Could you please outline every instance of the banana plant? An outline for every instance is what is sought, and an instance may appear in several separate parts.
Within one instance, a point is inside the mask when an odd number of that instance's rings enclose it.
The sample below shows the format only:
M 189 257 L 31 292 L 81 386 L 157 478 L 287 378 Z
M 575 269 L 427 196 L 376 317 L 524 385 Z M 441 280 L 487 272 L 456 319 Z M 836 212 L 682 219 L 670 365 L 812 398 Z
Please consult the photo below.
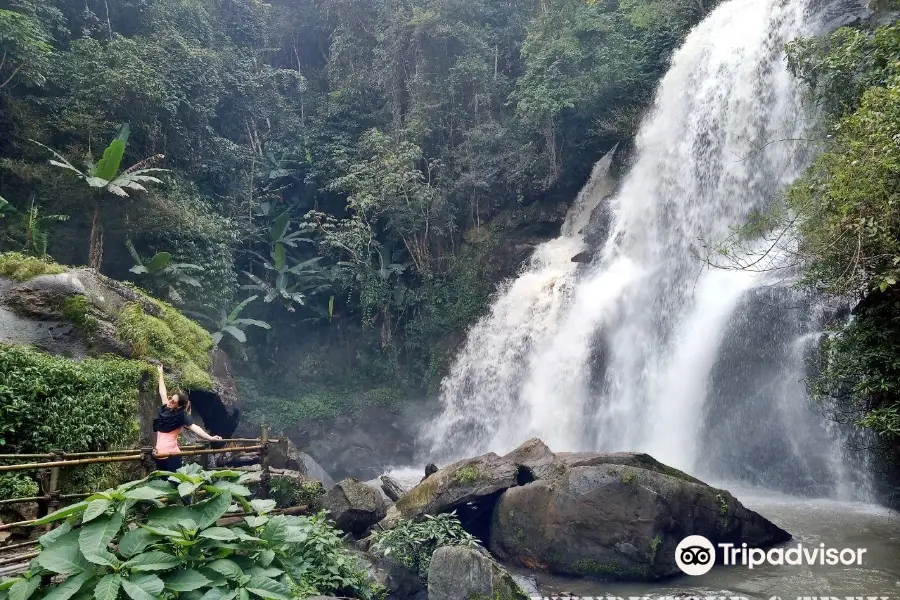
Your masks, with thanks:
M 240 343 L 245 343 L 247 338 L 244 329 L 249 326 L 253 326 L 268 330 L 272 328 L 269 323 L 259 320 L 239 317 L 247 306 L 259 297 L 254 295 L 242 301 L 229 312 L 223 308 L 218 316 L 214 318 L 206 314 L 185 310 L 185 314 L 196 317 L 212 325 L 215 330 L 212 336 L 215 345 L 218 346 L 226 333 L 232 337 Z
M 148 275 L 168 288 L 168 295 L 175 302 L 180 304 L 184 302 L 174 285 L 180 282 L 200 289 L 201 285 L 198 279 L 190 274 L 205 270 L 202 266 L 189 263 L 173 263 L 171 254 L 167 252 L 158 252 L 149 261 L 143 262 L 130 239 L 126 241 L 126 246 L 136 264 L 129 269 L 130 272 L 140 275 Z
M 86 171 L 79 170 L 57 151 L 35 140 L 31 141 L 52 153 L 55 158 L 49 160 L 49 164 L 72 172 L 90 188 L 96 192 L 93 198 L 93 213 L 89 246 L 90 267 L 98 271 L 102 262 L 103 246 L 103 233 L 102 216 L 100 210 L 100 199 L 104 191 L 120 197 L 129 197 L 129 191 L 146 191 L 145 183 L 162 183 L 161 179 L 148 173 L 163 173 L 169 170 L 157 168 L 139 168 L 151 160 L 162 157 L 161 155 L 142 161 L 123 171 L 119 171 L 124 156 L 130 132 L 129 124 L 124 124 L 116 136 L 105 150 L 101 159 L 96 163 L 88 161 Z

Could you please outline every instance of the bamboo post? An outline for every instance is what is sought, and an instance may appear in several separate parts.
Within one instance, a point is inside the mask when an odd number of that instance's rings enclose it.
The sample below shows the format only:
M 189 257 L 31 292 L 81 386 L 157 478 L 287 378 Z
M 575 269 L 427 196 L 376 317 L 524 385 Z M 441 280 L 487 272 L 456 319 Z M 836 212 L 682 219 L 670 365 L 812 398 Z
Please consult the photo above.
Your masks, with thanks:
M 149 447 L 142 447 L 140 453 L 141 455 L 140 460 L 143 476 L 146 477 L 155 469 L 152 453 L 153 449 Z
M 260 494 L 263 499 L 268 499 L 270 495 L 270 477 L 269 444 L 269 430 L 267 425 L 262 425 L 260 441 L 261 441 L 260 458 L 261 464 L 260 487 Z
M 59 476 L 60 470 L 60 466 L 53 466 L 50 471 L 47 509 L 49 514 L 59 510 L 60 506 Z M 57 461 L 63 461 L 65 453 L 61 450 L 51 450 L 52 453 Z M 53 527 L 50 523 L 46 528 L 47 532 Z

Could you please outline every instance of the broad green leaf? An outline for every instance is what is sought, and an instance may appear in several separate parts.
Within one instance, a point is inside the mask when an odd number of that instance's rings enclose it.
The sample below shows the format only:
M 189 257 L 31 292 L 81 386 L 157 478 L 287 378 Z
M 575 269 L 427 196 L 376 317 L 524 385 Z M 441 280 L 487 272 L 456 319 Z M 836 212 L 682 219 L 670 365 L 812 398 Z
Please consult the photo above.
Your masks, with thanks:
M 239 479 L 244 473 L 238 471 L 228 470 L 223 469 L 211 472 L 211 479 L 230 478 Z
M 145 591 L 139 586 L 126 579 L 122 579 L 122 588 L 132 600 L 157 600 L 156 597 Z
M 276 501 L 267 499 L 254 499 L 249 502 L 253 508 L 258 514 L 263 515 L 270 512 L 275 509 L 277 505 Z
M 159 252 L 145 265 L 151 273 L 155 273 L 166 267 L 171 261 L 172 257 L 170 253 L 166 252 Z
M 176 592 L 187 592 L 201 588 L 211 583 L 210 579 L 197 571 L 189 568 L 179 570 L 167 575 L 164 580 L 165 587 Z
M 220 573 L 207 568 L 200 568 L 199 571 L 206 577 L 210 580 L 209 586 L 224 586 L 228 583 L 224 575 Z
M 276 567 L 264 567 L 256 566 L 248 571 L 249 574 L 255 576 L 261 576 L 271 578 L 276 578 L 280 576 L 285 573 L 285 571 Z
M 201 600 L 221 600 L 227 591 L 219 587 L 213 587 L 206 592 L 202 597 Z
M 233 561 L 228 559 L 219 559 L 207 565 L 207 568 L 219 573 L 231 580 L 239 578 L 243 573 L 243 572 L 239 565 Z
M 275 243 L 272 254 L 275 270 L 280 272 L 283 271 L 286 265 L 286 249 L 283 243 Z
M 51 590 L 45 595 L 43 600 L 67 600 L 79 592 L 86 582 L 93 577 L 93 573 L 85 572 L 68 578 L 63 582 Z
M 225 490 L 234 496 L 246 497 L 251 495 L 250 489 L 243 485 L 230 481 L 219 481 L 214 484 L 216 488 Z
M 129 581 L 146 591 L 154 596 L 158 596 L 163 593 L 164 585 L 162 580 L 156 574 L 136 574 L 129 577 Z
M 121 577 L 116 574 L 108 574 L 99 581 L 94 590 L 94 598 L 97 600 L 114 600 L 118 597 L 119 589 L 121 585 Z
M 255 528 L 260 527 L 264 525 L 269 521 L 269 517 L 263 515 L 257 516 L 251 516 L 253 515 L 245 517 L 245 522 L 251 527 Z
M 201 483 L 183 482 L 178 485 L 178 490 L 179 496 L 184 497 L 191 495 L 196 489 L 200 487 Z
M 61 509 L 42 518 L 34 522 L 32 526 L 37 526 L 42 525 L 63 519 L 85 510 L 88 504 L 87 502 L 80 502 Z
M 9 600 L 28 600 L 34 593 L 40 585 L 40 577 L 35 576 L 28 579 L 22 579 L 13 584 L 9 589 L 8 596 Z
M 120 139 L 114 139 L 105 150 L 103 156 L 94 169 L 92 176 L 110 181 L 114 179 L 119 170 L 120 165 L 125 152 L 126 145 L 124 141 Z
M 100 499 L 89 502 L 87 507 L 82 517 L 82 522 L 87 523 L 105 513 L 111 504 L 109 500 Z
M 60 537 L 51 547 L 42 550 L 37 559 L 38 564 L 45 569 L 55 573 L 68 575 L 80 573 L 91 568 L 91 564 L 83 557 L 79 549 L 78 531 L 72 531 Z
M 95 520 L 80 528 L 78 542 L 82 553 L 86 555 L 91 554 L 100 553 L 107 550 L 107 546 L 118 533 L 122 526 L 123 518 L 120 513 L 113 513 L 112 515 L 100 517 Z
M 112 553 L 107 550 L 97 551 L 98 552 L 83 553 L 84 557 L 90 562 L 97 565 L 107 566 L 116 568 L 121 565 L 121 561 Z
M 193 518 L 197 523 L 199 529 L 206 529 L 212 525 L 227 512 L 231 504 L 231 498 L 229 494 L 225 493 L 218 493 L 211 498 L 196 505 L 191 509 Z
M 160 537 L 145 529 L 141 528 L 137 528 L 124 534 L 120 540 L 118 549 L 120 553 L 128 559 L 144 551 L 150 545 L 160 538 Z
M 273 561 L 275 557 L 275 552 L 270 549 L 262 551 L 259 555 L 258 560 L 259 564 L 263 567 L 268 567 Z
M 254 536 L 249 534 L 241 528 L 234 528 L 233 530 L 237 536 L 239 540 L 243 541 L 247 541 L 254 542 L 261 541 L 260 538 Z M 257 517 L 262 518 L 268 520 L 264 517 Z
M 165 490 L 147 485 L 126 491 L 123 495 L 125 498 L 139 500 L 148 500 L 160 498 L 165 496 L 172 491 L 170 486 L 170 490 Z
M 274 221 L 270 231 L 271 236 L 270 239 L 272 243 L 274 243 L 283 238 L 290 223 L 290 215 L 288 212 L 284 212 Z
M 140 527 L 155 535 L 163 537 L 168 537 L 177 538 L 182 537 L 182 533 L 178 530 L 163 526 L 140 525 Z
M 200 532 L 199 537 L 216 540 L 225 541 L 230 541 L 238 539 L 238 536 L 230 529 L 222 527 L 211 527 Z
M 159 551 L 150 551 L 136 556 L 125 563 L 125 566 L 135 572 L 160 571 L 171 569 L 180 565 L 181 561 L 176 557 L 170 554 Z
M 39 543 L 42 548 L 46 548 L 51 546 L 61 537 L 72 530 L 72 525 L 68 521 L 63 523 L 58 527 L 43 535 L 38 539 Z
M 247 584 L 246 589 L 250 592 L 266 600 L 290 600 L 293 595 L 289 587 L 276 581 L 265 577 L 255 576 Z
M 237 590 L 237 598 L 240 600 L 249 600 L 250 596 L 248 590 L 245 588 L 241 588 Z
M 270 542 L 283 542 L 286 540 L 288 529 L 286 522 L 283 518 L 276 517 L 270 520 L 266 525 L 260 535 L 261 538 Z
M 0 592 L 5 592 L 18 582 L 24 580 L 26 577 L 0 577 Z
M 232 325 L 227 325 L 221 330 L 228 333 L 233 337 L 240 343 L 245 343 L 247 339 L 245 333 L 240 329 Z

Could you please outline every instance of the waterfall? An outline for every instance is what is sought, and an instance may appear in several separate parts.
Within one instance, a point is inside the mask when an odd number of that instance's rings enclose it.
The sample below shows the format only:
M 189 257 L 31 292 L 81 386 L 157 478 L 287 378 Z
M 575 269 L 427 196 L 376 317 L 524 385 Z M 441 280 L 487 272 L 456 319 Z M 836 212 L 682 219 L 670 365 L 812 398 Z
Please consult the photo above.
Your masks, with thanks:
M 560 238 L 539 246 L 520 276 L 500 287 L 492 309 L 472 329 L 441 389 L 442 414 L 422 435 L 434 458 L 445 461 L 485 451 L 506 452 L 531 436 L 539 436 L 555 451 L 605 450 L 644 451 L 669 464 L 702 476 L 738 479 L 790 491 L 833 495 L 845 479 L 834 431 L 811 404 L 805 390 L 806 360 L 820 338 L 815 299 L 798 292 L 782 272 L 708 268 L 697 256 L 701 241 L 718 244 L 781 193 L 809 163 L 801 142 L 812 122 L 801 101 L 799 85 L 786 70 L 784 43 L 815 32 L 816 18 L 826 11 L 811 0 L 731 0 L 721 5 L 693 30 L 674 56 L 636 140 L 635 163 L 616 194 L 609 198 L 608 156 L 601 161 L 571 210 Z M 609 232 L 589 269 L 580 273 L 570 258 L 584 249 L 579 223 L 602 209 L 612 216 Z

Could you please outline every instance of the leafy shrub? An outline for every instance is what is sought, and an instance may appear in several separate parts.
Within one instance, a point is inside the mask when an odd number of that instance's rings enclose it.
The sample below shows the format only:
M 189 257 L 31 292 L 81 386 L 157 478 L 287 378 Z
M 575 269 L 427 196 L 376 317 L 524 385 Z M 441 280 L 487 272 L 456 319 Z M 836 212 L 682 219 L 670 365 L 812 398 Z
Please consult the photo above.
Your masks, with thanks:
M 9 252 L 0 254 L 0 276 L 18 281 L 25 281 L 40 275 L 65 273 L 65 271 L 62 267 L 50 261 L 34 257 L 27 256 L 16 252 Z
M 324 501 L 325 489 L 320 481 L 306 481 L 298 482 L 288 477 L 272 477 L 270 484 L 271 493 L 279 508 L 285 508 L 297 506 L 307 506 L 310 511 L 316 512 L 324 508 Z
M 374 533 L 373 550 L 385 556 L 393 557 L 419 576 L 422 581 L 427 581 L 428 571 L 433 554 L 441 546 L 464 546 L 473 547 L 478 545 L 477 539 L 464 530 L 455 512 L 436 515 L 425 515 L 425 519 L 420 521 L 404 520 L 393 530 Z
M 381 591 L 366 580 L 324 516 L 304 517 L 273 516 L 274 500 L 247 500 L 251 492 L 241 483 L 250 475 L 229 471 L 204 472 L 197 465 L 188 465 L 175 473 L 161 472 L 92 496 L 38 521 L 38 525 L 62 520 L 61 526 L 40 537 L 41 551 L 22 576 L 0 580 L 0 600 L 24 600 L 46 598 L 94 597 L 98 600 L 172 598 L 231 600 L 258 597 L 267 600 L 287 600 L 319 594 L 351 594 L 363 600 L 376 599 Z M 217 527 L 217 521 L 239 507 L 246 513 L 237 523 Z M 66 575 L 64 582 L 41 588 L 41 576 Z
M 21 473 L 7 473 L 0 476 L 0 498 L 6 499 L 17 498 L 24 498 L 37 496 L 40 492 L 38 484 L 31 478 Z
M 0 345 L 0 446 L 4 453 L 20 453 L 43 452 L 57 448 L 70 452 L 100 451 L 127 447 L 138 440 L 137 393 L 147 364 L 120 359 L 88 359 L 76 361 L 60 357 L 53 357 L 25 347 Z M 111 475 L 109 465 L 92 465 L 86 469 L 64 473 L 68 493 L 82 490 L 81 482 L 88 487 L 82 491 L 93 491 L 98 480 Z

